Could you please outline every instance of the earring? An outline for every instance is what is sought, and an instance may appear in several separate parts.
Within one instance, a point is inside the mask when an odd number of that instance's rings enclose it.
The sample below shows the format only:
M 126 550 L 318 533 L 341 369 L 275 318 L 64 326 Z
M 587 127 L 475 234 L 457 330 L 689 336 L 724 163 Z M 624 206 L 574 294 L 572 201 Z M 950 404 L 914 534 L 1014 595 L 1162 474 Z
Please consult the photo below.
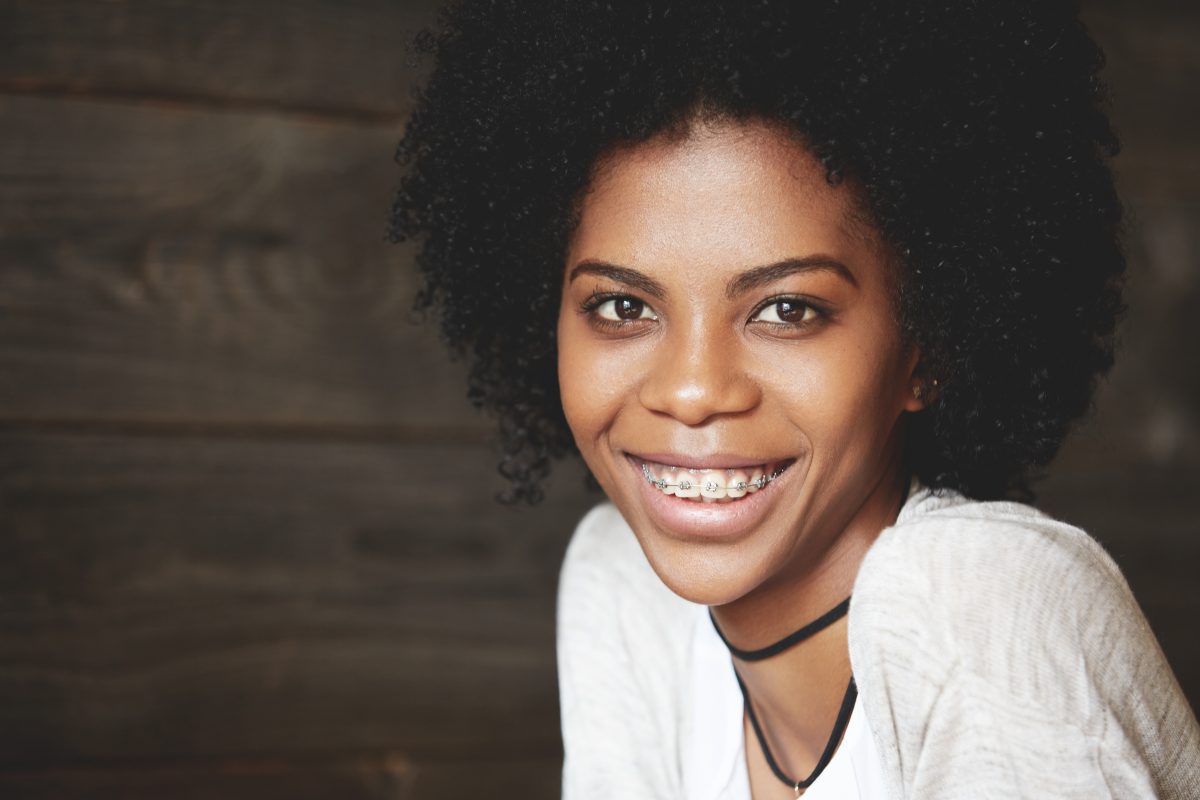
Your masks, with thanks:
M 914 385 L 912 389 L 915 398 L 921 401 L 925 400 L 928 390 L 927 386 L 923 381 Z M 929 387 L 936 389 L 940 382 L 935 378 L 929 382 Z

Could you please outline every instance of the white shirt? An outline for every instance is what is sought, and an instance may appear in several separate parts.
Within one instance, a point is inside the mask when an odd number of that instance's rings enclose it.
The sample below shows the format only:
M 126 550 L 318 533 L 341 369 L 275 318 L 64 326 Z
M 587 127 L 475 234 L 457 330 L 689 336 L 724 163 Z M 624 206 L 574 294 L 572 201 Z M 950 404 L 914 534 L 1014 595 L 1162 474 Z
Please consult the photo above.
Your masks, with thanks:
M 918 486 L 911 492 L 895 523 L 882 531 L 863 559 L 853 589 L 846 627 L 851 666 L 859 690 L 855 742 L 867 732 L 878 748 L 888 800 L 1075 800 L 1130 799 L 1194 800 L 1200 781 L 1200 727 L 1118 566 L 1086 532 L 1019 502 L 978 502 L 950 490 L 935 492 Z M 580 522 L 566 552 L 558 589 L 557 646 L 564 757 L 563 800 L 689 800 L 700 791 L 697 762 L 706 752 L 732 798 L 747 798 L 737 687 L 718 673 L 717 703 L 696 702 L 694 675 L 699 608 L 672 593 L 652 570 L 633 533 L 614 506 L 605 502 Z M 862 793 L 868 792 L 858 746 L 844 747 L 838 769 L 848 766 Z
M 684 796 L 690 800 L 751 800 L 746 760 L 743 714 L 743 697 L 737 683 L 729 651 L 716 633 L 705 606 L 697 606 L 692 643 L 692 666 L 689 695 L 696 713 L 691 722 L 692 733 L 682 755 Z M 824 770 L 803 794 L 805 800 L 883 800 L 887 797 L 882 764 L 860 702 L 856 703 L 840 745 Z

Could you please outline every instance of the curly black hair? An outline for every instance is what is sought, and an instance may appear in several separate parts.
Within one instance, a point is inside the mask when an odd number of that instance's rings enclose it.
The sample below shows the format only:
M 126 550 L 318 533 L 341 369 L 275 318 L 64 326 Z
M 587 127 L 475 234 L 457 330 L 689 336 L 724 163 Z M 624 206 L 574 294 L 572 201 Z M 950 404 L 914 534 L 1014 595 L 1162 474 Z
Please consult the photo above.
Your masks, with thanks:
M 509 499 L 536 502 L 553 458 L 575 450 L 557 392 L 555 330 L 565 253 L 594 164 L 609 149 L 688 129 L 698 119 L 765 120 L 789 126 L 819 158 L 831 185 L 853 177 L 870 220 L 899 257 L 898 318 L 941 388 L 936 403 L 909 418 L 905 463 L 927 486 L 953 488 L 978 499 L 1033 499 L 1029 480 L 1054 457 L 1072 422 L 1088 411 L 1097 381 L 1112 365 L 1115 326 L 1123 311 L 1122 211 L 1108 163 L 1120 147 L 1104 111 L 1103 54 L 1078 19 L 1078 4 L 1053 0 L 561 0 L 465 0 L 442 8 L 436 25 L 418 34 L 415 48 L 435 61 L 396 152 L 404 172 L 392 211 L 390 238 L 420 240 L 416 262 L 425 280 L 416 304 L 439 315 L 444 338 L 471 363 L 468 397 L 498 415 Z

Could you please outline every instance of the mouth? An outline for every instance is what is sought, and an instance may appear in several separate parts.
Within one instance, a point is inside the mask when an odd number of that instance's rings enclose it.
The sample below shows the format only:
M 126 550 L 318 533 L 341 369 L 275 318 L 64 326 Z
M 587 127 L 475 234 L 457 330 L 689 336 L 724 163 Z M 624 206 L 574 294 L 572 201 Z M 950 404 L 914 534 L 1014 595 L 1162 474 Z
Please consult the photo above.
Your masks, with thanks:
M 629 478 L 637 484 L 641 510 L 655 530 L 673 539 L 685 542 L 735 542 L 757 530 L 795 494 L 797 480 L 803 480 L 803 473 L 793 479 L 791 467 L 799 460 L 794 458 L 760 460 L 756 456 L 717 455 L 697 457 L 666 453 L 640 455 L 625 451 L 624 456 L 630 468 Z
M 639 462 L 643 477 L 649 485 L 662 494 L 697 503 L 735 503 L 763 489 L 770 483 L 780 477 L 796 459 L 787 459 L 754 464 L 739 463 L 726 466 L 715 465 L 695 466 L 666 463 L 630 456 Z

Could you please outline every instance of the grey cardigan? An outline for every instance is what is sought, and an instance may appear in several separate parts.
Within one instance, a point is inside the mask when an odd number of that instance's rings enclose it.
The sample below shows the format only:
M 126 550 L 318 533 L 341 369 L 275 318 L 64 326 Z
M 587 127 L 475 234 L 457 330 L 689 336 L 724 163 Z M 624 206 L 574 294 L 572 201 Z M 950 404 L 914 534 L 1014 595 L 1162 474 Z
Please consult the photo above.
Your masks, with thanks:
M 932 492 L 915 481 L 894 525 L 884 530 L 865 557 L 855 582 L 848 623 L 850 657 L 863 709 L 885 765 L 892 800 L 1051 798 L 1200 798 L 1200 728 L 1125 580 L 1108 554 L 1085 532 L 1021 503 L 973 501 L 953 491 Z M 681 798 L 681 754 L 689 745 L 691 710 L 684 698 L 695 606 L 673 594 L 654 574 L 627 524 L 607 502 L 590 511 L 575 530 L 561 570 L 558 599 L 557 643 L 564 754 L 563 800 Z

